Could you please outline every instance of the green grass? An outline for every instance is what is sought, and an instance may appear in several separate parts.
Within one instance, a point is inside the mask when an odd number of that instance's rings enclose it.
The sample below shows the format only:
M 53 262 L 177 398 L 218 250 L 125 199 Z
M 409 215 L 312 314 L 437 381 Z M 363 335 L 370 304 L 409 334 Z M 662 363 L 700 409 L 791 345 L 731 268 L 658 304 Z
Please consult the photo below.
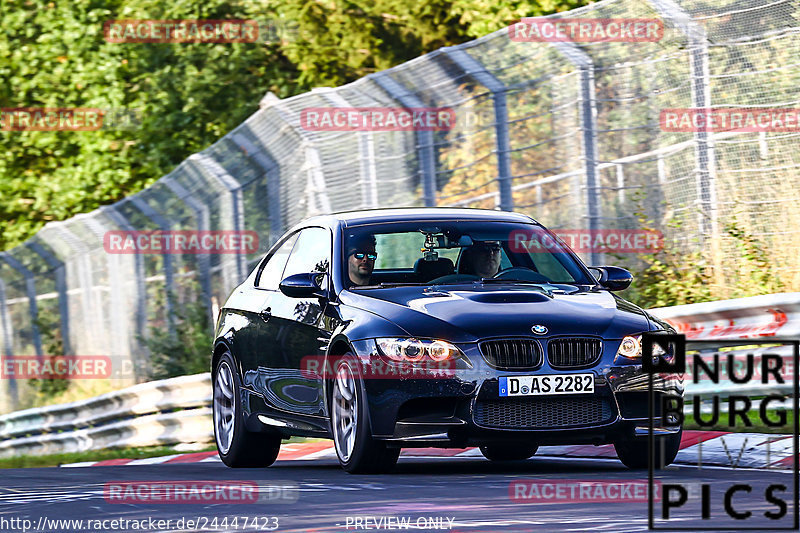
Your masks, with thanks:
M 111 459 L 139 459 L 178 454 L 172 447 L 146 447 L 144 448 L 130 448 L 95 450 L 91 451 L 46 455 L 28 455 L 5 458 L 0 458 L 0 468 L 19 468 L 48 467 L 88 461 L 99 461 Z M 216 447 L 210 446 L 196 451 L 212 451 Z
M 748 417 L 753 426 L 745 426 L 740 417 L 735 417 L 735 427 L 728 427 L 728 412 L 720 412 L 718 423 L 713 427 L 701 426 L 695 422 L 694 417 L 690 414 L 685 415 L 683 428 L 689 430 L 714 431 L 722 431 L 748 433 L 792 434 L 794 430 L 794 418 L 792 410 L 786 410 L 786 424 L 778 427 L 768 426 L 761 419 L 758 409 L 748 411 Z M 775 421 L 779 420 L 776 410 L 771 409 L 767 411 L 768 420 Z M 703 420 L 709 420 L 711 416 L 710 412 L 703 415 Z
M 140 459 L 186 453 L 194 453 L 208 451 L 215 451 L 216 447 L 212 444 L 206 447 L 188 452 L 184 451 L 180 452 L 171 447 L 118 448 L 48 455 L 28 455 L 5 458 L 0 458 L 0 469 L 50 467 L 66 464 L 114 459 Z M 294 437 L 282 443 L 289 443 L 311 441 L 320 439 L 309 439 L 301 437 Z

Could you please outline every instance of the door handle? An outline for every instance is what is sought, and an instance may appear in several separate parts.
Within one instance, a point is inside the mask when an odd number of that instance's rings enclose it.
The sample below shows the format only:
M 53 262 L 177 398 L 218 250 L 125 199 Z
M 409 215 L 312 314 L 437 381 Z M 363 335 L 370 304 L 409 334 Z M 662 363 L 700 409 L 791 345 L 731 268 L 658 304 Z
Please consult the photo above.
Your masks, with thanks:
M 271 309 L 272 308 L 268 307 L 266 309 L 262 310 L 259 314 L 260 317 L 266 322 L 270 319 L 272 315 L 271 313 Z

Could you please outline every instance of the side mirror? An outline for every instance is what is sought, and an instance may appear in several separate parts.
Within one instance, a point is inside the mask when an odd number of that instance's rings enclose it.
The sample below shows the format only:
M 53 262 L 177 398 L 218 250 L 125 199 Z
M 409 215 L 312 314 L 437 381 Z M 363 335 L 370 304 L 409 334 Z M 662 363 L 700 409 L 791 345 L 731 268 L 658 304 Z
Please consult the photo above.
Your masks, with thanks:
M 295 298 L 325 297 L 327 292 L 322 289 L 320 283 L 320 278 L 325 275 L 316 271 L 311 273 L 302 273 L 289 276 L 280 282 L 279 287 L 280 291 L 287 296 Z
M 632 274 L 628 271 L 620 267 L 612 266 L 605 266 L 601 267 L 590 267 L 590 270 L 600 273 L 595 276 L 600 285 L 611 291 L 618 291 L 626 289 L 630 286 L 633 280 Z

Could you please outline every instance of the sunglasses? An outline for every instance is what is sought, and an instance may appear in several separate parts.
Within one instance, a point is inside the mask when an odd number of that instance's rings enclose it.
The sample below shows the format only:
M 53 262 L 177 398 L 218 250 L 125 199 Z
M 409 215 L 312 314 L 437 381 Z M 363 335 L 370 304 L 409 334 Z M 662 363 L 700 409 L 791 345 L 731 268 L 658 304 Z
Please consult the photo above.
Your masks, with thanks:
M 372 261 L 376 260 L 378 254 L 374 253 L 355 252 L 355 253 L 351 254 L 358 260 L 362 260 L 366 257 L 367 259 Z
M 478 245 L 477 244 L 476 249 L 480 251 L 488 251 L 494 253 L 499 253 L 501 249 L 501 247 L 499 244 L 495 243 L 496 244 L 486 244 Z

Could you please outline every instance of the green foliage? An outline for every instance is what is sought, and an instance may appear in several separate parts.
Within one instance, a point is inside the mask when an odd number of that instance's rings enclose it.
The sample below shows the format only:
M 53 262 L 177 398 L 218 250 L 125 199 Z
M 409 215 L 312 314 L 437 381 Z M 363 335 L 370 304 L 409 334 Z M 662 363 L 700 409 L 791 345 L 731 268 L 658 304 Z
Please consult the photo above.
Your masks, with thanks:
M 149 336 L 143 339 L 149 350 L 151 367 L 150 374 L 151 379 L 161 379 L 207 372 L 210 364 L 210 354 L 213 338 L 213 333 L 210 326 L 207 309 L 202 302 L 185 302 L 175 308 L 175 320 L 172 326 L 150 326 Z
M 710 301 L 716 299 L 712 292 L 712 278 L 707 260 L 698 252 L 687 254 L 665 249 L 651 259 L 648 266 L 642 272 L 634 272 L 634 282 L 631 288 L 622 295 L 643 308 L 661 307 Z
M 57 309 L 43 308 L 39 306 L 36 323 L 42 339 L 42 349 L 44 357 L 52 360 L 56 357 L 63 354 L 63 339 L 61 335 L 60 316 Z M 33 392 L 36 398 L 28 398 L 35 403 L 45 402 L 69 389 L 70 381 L 66 379 L 30 379 L 27 384 Z
M 662 307 L 783 292 L 787 289 L 780 278 L 775 262 L 771 260 L 763 242 L 741 228 L 735 220 L 725 227 L 723 239 L 732 241 L 732 245 L 739 249 L 739 258 L 735 265 L 726 265 L 721 282 L 716 278 L 710 250 L 687 252 L 687 245 L 665 243 L 664 249 L 650 257 L 642 258 L 638 268 L 632 268 L 635 279 L 632 287 L 623 293 L 624 297 L 645 308 Z M 642 216 L 642 228 L 652 230 Z M 678 227 L 673 221 L 669 226 Z
M 502 28 L 524 17 L 536 17 L 569 10 L 586 5 L 593 2 L 582 0 L 540 0 L 533 2 L 514 0 L 463 0 L 453 4 L 453 12 L 460 15 L 459 21 L 466 27 L 466 34 L 472 38 L 476 38 Z
M 131 195 L 157 180 L 194 152 L 204 149 L 256 111 L 260 99 L 268 90 L 282 98 L 305 92 L 316 86 L 343 84 L 447 45 L 461 43 L 525 17 L 573 8 L 585 0 L 539 0 L 534 2 L 470 0 L 379 0 L 372 2 L 289 0 L 260 1 L 250 0 L 177 0 L 166 3 L 155 0 L 3 0 L 0 12 L 0 107 L 100 108 L 137 110 L 142 124 L 132 129 L 73 132 L 0 131 L 0 249 L 7 249 L 24 241 L 50 220 L 62 220 Z M 220 44 L 108 43 L 102 35 L 103 22 L 114 19 L 251 19 L 290 30 L 271 42 Z
M 728 235 L 733 238 L 741 259 L 736 266 L 738 270 L 736 273 L 737 283 L 732 297 L 739 297 L 782 292 L 787 290 L 779 274 L 776 270 L 776 263 L 770 256 L 766 246 L 758 239 L 743 229 L 735 219 L 727 225 L 725 230 Z
M 4 222 L 0 240 L 0 249 L 8 248 L 29 237 L 48 220 L 60 220 L 124 198 L 157 180 L 191 153 L 201 150 L 233 128 L 256 110 L 259 100 L 268 89 L 283 97 L 299 92 L 294 66 L 283 56 L 277 43 L 190 44 L 114 44 L 103 40 L 103 22 L 112 19 L 204 19 L 247 18 L 267 21 L 273 13 L 265 7 L 221 0 L 181 0 L 165 4 L 149 0 L 85 0 L 49 2 L 42 0 L 7 0 L 1 12 L 3 32 L 0 42 L 0 107 L 25 107 L 125 109 L 137 110 L 142 122 L 136 129 L 74 132 L 0 131 L 0 217 Z

